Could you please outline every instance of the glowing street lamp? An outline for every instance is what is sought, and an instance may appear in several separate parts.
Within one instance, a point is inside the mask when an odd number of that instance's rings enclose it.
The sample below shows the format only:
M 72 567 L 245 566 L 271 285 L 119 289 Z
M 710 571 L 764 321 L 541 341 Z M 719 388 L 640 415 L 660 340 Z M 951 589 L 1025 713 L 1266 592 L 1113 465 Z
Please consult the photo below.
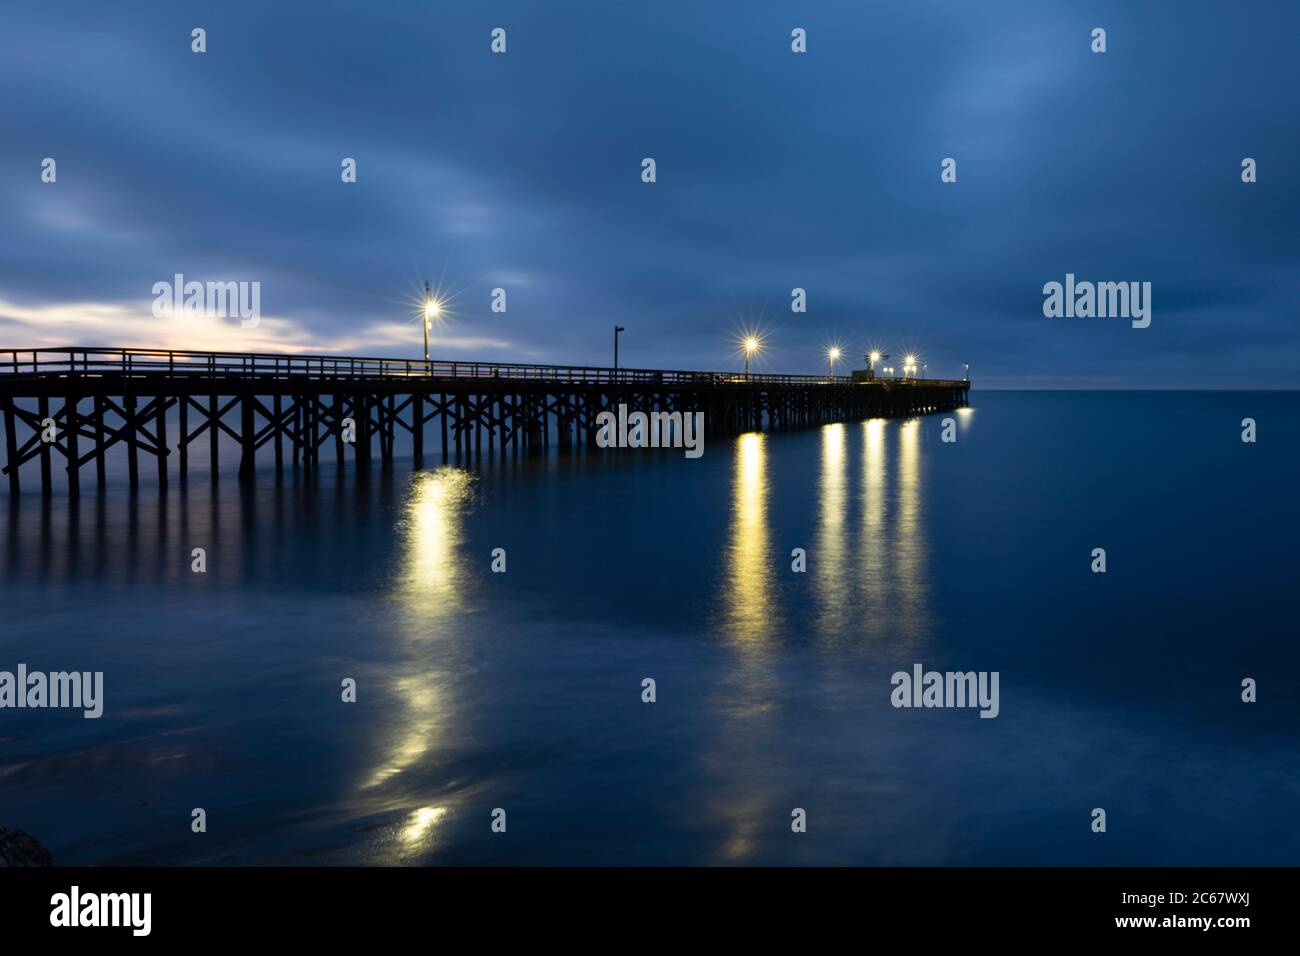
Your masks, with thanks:
M 914 355 L 906 355 L 904 362 L 904 378 L 906 378 L 909 371 L 911 371 L 914 375 L 916 367 L 916 360 Z
M 874 380 L 877 364 L 891 357 L 889 354 L 876 350 L 871 350 L 866 356 L 872 379 Z M 881 372 L 883 373 L 888 370 L 882 365 Z
M 840 348 L 832 346 L 827 350 L 828 366 L 828 380 L 833 379 L 834 373 L 834 364 L 840 358 L 841 352 Z
M 439 317 L 441 310 L 441 305 L 431 294 L 428 282 L 425 281 L 425 297 L 423 313 L 424 357 L 426 365 L 429 361 L 429 354 L 428 333 L 434 320 Z
M 745 353 L 745 374 L 748 378 L 750 356 L 757 353 L 761 347 L 761 341 L 757 336 L 751 335 L 746 337 L 743 344 Z

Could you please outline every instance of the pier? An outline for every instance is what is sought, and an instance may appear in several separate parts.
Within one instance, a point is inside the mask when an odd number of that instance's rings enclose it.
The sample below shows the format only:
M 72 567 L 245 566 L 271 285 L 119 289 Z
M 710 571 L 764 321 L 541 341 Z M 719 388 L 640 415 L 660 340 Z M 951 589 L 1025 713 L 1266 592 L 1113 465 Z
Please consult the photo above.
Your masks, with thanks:
M 309 471 L 330 456 L 342 468 L 350 456 L 358 469 L 369 465 L 374 456 L 391 463 L 399 436 L 409 437 L 414 467 L 423 467 L 429 435 L 443 461 L 500 453 L 523 454 L 595 444 L 598 414 L 624 405 L 643 412 L 704 413 L 706 435 L 815 426 L 830 422 L 913 415 L 958 408 L 967 404 L 967 380 L 885 379 L 855 382 L 850 376 L 754 374 L 308 355 L 97 348 L 0 350 L 0 400 L 5 432 L 5 474 L 11 496 L 20 494 L 20 474 L 26 464 L 38 469 L 43 494 L 52 494 L 54 463 L 66 471 L 69 496 L 79 495 L 84 470 L 93 466 L 98 489 L 106 486 L 106 453 L 119 444 L 125 451 L 129 487 L 137 490 L 142 460 L 152 456 L 159 487 L 166 488 L 171 470 L 184 482 L 193 443 L 207 442 L 210 474 L 218 478 L 221 433 L 237 445 L 239 480 L 252 481 L 260 449 L 273 458 L 277 476 L 287 467 Z M 169 438 L 170 421 L 177 423 L 177 433 Z

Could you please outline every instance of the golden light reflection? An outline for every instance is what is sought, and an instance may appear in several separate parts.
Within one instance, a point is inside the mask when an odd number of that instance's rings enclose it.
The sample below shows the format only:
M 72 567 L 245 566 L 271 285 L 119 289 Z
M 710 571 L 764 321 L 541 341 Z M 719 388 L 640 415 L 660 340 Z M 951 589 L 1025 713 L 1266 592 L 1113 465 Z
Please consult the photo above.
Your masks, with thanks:
M 818 496 L 819 518 L 815 549 L 816 567 L 812 568 L 818 607 L 819 622 L 818 629 L 821 635 L 838 637 L 854 615 L 852 585 L 844 527 L 848 510 L 845 448 L 847 428 L 842 422 L 823 426 L 820 432 L 821 462 Z
M 771 823 L 789 813 L 780 772 L 765 776 L 761 771 L 780 764 L 782 704 L 792 698 L 783 682 L 791 677 L 790 661 L 807 659 L 800 646 L 807 635 L 782 627 L 782 592 L 793 604 L 805 602 L 804 582 L 811 590 L 818 637 L 862 641 L 868 654 L 885 661 L 929 636 L 930 623 L 923 494 L 922 423 L 919 419 L 903 423 L 874 418 L 858 426 L 837 424 L 818 430 L 819 471 L 798 493 L 816 499 L 816 526 L 809 551 L 811 580 L 792 574 L 792 584 L 782 586 L 790 558 L 786 549 L 802 541 L 775 542 L 769 518 L 777 498 L 769 486 L 769 437 L 757 434 L 744 435 L 736 444 L 733 468 L 733 507 L 725 570 L 718 600 L 725 609 L 722 629 L 735 651 L 729 672 L 718 682 L 702 758 L 710 779 L 704 815 L 717 830 L 714 861 L 731 865 L 761 859 L 781 830 Z M 860 461 L 861 487 L 854 488 Z M 862 435 L 861 458 L 854 442 Z M 808 446 L 791 445 L 791 455 Z
M 769 818 L 775 811 L 766 792 L 737 793 L 727 786 L 737 768 L 763 765 L 764 744 L 780 677 L 771 667 L 771 654 L 779 626 L 776 570 L 783 559 L 772 544 L 769 522 L 768 435 L 752 432 L 737 439 L 733 460 L 733 507 L 720 596 L 723 609 L 722 629 L 735 652 L 733 669 L 721 683 L 716 698 L 717 715 L 710 723 L 712 738 L 706 746 L 705 765 L 722 775 L 707 813 L 717 821 L 719 843 L 716 848 L 719 863 L 741 862 L 757 849 L 760 829 L 755 821 Z
M 872 419 L 863 423 L 862 496 L 862 515 L 860 547 L 861 575 L 864 605 L 860 611 L 864 625 L 871 633 L 887 633 L 886 600 L 888 592 L 885 576 L 890 545 L 886 521 L 887 493 L 887 463 L 885 443 L 886 423 L 885 419 Z
M 402 830 L 399 835 L 401 843 L 408 848 L 415 847 L 428 842 L 434 828 L 447 814 L 447 808 L 425 806 L 417 809 L 413 812 L 407 824 Z
M 459 553 L 463 543 L 463 520 L 473 492 L 473 478 L 469 472 L 452 468 L 441 468 L 432 472 L 417 474 L 405 507 L 404 536 L 404 550 L 401 574 L 396 595 L 405 613 L 416 619 L 449 615 L 443 604 L 459 604 L 462 587 L 463 571 Z M 427 630 L 423 636 L 433 637 Z
M 743 861 L 758 849 L 763 829 L 760 822 L 771 809 L 764 800 L 746 799 L 739 805 L 733 804 L 724 825 L 730 828 L 719 850 L 720 863 L 738 863 Z
M 377 787 L 417 763 L 428 751 L 440 723 L 439 698 L 429 679 L 437 675 L 424 674 L 399 677 L 393 681 L 392 690 L 401 703 L 404 712 L 400 720 L 396 742 L 390 745 L 384 763 L 374 770 L 363 789 Z
M 726 585 L 724 589 L 725 629 L 732 639 L 749 646 L 763 643 L 770 635 L 773 622 L 770 609 L 774 579 L 773 560 L 767 514 L 768 490 L 766 474 L 767 436 L 759 432 L 741 435 L 736 444 L 733 489 L 733 509 L 730 540 L 726 557 Z
M 974 409 L 968 406 L 956 409 L 957 420 L 962 434 L 965 434 L 973 423 L 974 415 Z
M 402 710 L 387 726 L 383 742 L 375 749 L 384 755 L 361 789 L 373 789 L 420 763 L 445 733 L 454 716 L 446 691 L 445 654 L 431 658 L 427 646 L 448 636 L 464 605 L 463 523 L 473 497 L 473 477 L 466 471 L 444 467 L 435 471 L 416 474 L 404 508 L 404 522 L 398 529 L 404 541 L 393 597 L 398 610 L 401 637 L 406 641 L 408 661 L 394 668 L 399 674 L 392 679 L 391 689 Z
M 897 626 L 900 637 L 909 643 L 925 635 L 928 627 L 928 587 L 925 577 L 925 533 L 922 522 L 922 513 L 920 444 L 922 429 L 921 419 L 912 419 L 899 425 L 898 465 L 896 489 L 897 515 L 890 538 L 898 605 Z

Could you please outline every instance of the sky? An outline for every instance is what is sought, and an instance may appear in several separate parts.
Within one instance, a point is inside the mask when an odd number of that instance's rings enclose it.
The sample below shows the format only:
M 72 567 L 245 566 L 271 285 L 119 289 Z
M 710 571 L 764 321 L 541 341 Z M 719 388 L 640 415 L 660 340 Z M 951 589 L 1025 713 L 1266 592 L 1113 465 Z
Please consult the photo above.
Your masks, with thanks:
M 977 386 L 1107 388 L 1300 387 L 1297 294 L 1300 290 L 1300 117 L 1295 48 L 1300 8 L 1295 2 L 1087 2 L 924 0 L 905 2 L 487 2 L 129 2 L 5 4 L 0 19 L 0 347 L 135 346 L 418 357 L 422 352 L 419 293 L 428 278 L 447 305 L 429 347 L 435 358 L 607 366 L 617 323 L 624 367 L 736 369 L 744 331 L 764 337 L 756 369 L 822 372 L 828 345 L 845 348 L 844 372 L 871 346 L 921 355 L 930 376 L 959 377 L 966 361 Z M 1087 281 L 1151 282 L 1151 323 L 1044 316 L 1044 284 L 1070 274 Z M 187 280 L 260 282 L 261 322 L 153 313 L 153 285 L 181 273 Z M 341 182 L 343 158 L 357 160 L 357 182 Z M 1093 28 L 1106 29 L 1106 53 L 1091 52 Z M 1241 182 L 1244 157 L 1256 159 L 1257 182 Z M 206 30 L 207 52 L 191 52 L 193 28 Z M 506 53 L 491 52 L 492 29 L 506 30 Z M 943 159 L 956 159 L 956 182 L 940 182 Z M 805 29 L 807 53 L 791 51 L 792 29 Z M 806 312 L 791 311 L 792 289 L 806 289 Z M 492 312 L 492 289 L 506 289 L 506 312 Z M 42 182 L 44 158 L 57 160 L 57 181 Z M 655 159 L 656 182 L 641 181 L 644 158 Z

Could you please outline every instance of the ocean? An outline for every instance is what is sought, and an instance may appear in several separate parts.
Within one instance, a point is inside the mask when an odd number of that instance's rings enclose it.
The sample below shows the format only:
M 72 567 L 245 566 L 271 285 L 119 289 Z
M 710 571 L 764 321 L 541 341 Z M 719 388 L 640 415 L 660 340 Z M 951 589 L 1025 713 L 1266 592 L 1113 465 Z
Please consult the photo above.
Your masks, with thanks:
M 0 510 L 0 670 L 103 672 L 103 716 L 87 720 L 78 709 L 0 708 L 0 825 L 29 832 L 67 865 L 492 865 L 507 864 L 1300 865 L 1300 642 L 1295 613 L 1300 394 L 1257 392 L 975 392 L 962 412 L 707 440 L 695 461 L 676 450 L 598 450 L 442 464 L 436 448 L 415 471 L 408 456 L 360 475 L 325 456 L 317 472 L 276 478 L 268 460 L 246 490 L 230 470 L 213 486 L 198 442 L 187 481 L 158 494 L 148 460 L 134 499 L 117 460 L 102 496 L 87 468 L 78 506 L 30 488 Z M 894 707 L 894 674 L 925 670 L 998 674 L 997 717 L 970 707 Z M 1257 442 L 1242 442 L 1242 419 L 1257 421 Z M 956 419 L 956 442 L 942 441 L 944 418 Z

